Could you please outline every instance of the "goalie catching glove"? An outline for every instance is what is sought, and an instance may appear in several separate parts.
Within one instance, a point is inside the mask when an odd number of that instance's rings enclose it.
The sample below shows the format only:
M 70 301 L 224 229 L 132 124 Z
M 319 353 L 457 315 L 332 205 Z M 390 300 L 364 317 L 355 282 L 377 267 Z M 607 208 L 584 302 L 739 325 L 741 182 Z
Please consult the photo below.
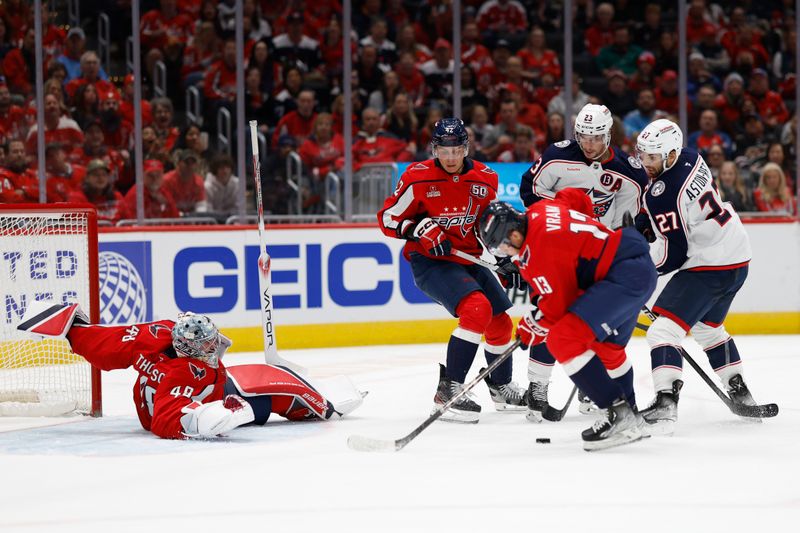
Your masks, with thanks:
M 415 225 L 412 221 L 405 221 L 401 226 L 402 229 L 401 234 L 404 238 L 419 242 L 428 252 L 431 256 L 438 257 L 450 255 L 452 244 L 447 238 L 439 225 L 428 216 Z
M 193 402 L 185 407 L 180 411 L 185 414 L 181 419 L 184 436 L 192 438 L 210 438 L 227 432 L 235 428 L 254 421 L 254 413 L 251 405 L 238 395 L 232 394 L 226 396 L 224 400 L 219 400 L 207 403 Z
M 521 317 L 516 330 L 516 338 L 520 341 L 522 349 L 526 349 L 530 346 L 539 344 L 545 341 L 549 333 L 549 329 L 543 326 L 541 322 L 543 315 L 534 304 L 534 309 Z

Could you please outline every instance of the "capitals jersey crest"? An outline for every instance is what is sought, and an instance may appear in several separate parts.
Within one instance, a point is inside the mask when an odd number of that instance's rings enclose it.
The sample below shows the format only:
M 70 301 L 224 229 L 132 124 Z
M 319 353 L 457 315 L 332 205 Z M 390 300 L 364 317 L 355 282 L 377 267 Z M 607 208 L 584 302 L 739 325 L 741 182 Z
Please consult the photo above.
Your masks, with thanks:
M 190 370 L 194 378 L 198 380 L 202 380 L 206 374 L 206 369 L 199 367 L 193 363 L 190 362 L 189 365 Z

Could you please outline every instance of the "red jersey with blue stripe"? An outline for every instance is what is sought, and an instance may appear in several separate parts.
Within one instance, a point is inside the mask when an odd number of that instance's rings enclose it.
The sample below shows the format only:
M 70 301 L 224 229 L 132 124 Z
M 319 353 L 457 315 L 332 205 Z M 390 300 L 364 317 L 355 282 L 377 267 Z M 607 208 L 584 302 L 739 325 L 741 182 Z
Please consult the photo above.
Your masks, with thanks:
M 410 220 L 417 222 L 428 216 L 438 224 L 454 248 L 478 257 L 482 254 L 483 250 L 476 233 L 476 226 L 483 211 L 497 195 L 498 177 L 494 171 L 482 163 L 466 158 L 461 174 L 451 174 L 444 170 L 436 159 L 412 164 L 401 177 L 393 194 L 385 200 L 383 208 L 378 212 L 378 223 L 383 233 L 390 237 L 403 238 L 400 232 L 403 221 Z M 404 248 L 404 254 L 407 259 L 412 251 L 430 257 L 427 249 L 416 241 L 408 241 Z M 451 255 L 437 258 L 470 265 L 470 262 Z

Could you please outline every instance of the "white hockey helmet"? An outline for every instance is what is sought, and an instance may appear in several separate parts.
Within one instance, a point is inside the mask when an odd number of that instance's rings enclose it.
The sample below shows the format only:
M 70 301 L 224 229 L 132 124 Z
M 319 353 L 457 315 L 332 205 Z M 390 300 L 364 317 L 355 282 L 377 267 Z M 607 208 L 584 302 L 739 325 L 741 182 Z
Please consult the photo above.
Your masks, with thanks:
M 180 314 L 172 330 L 173 345 L 179 357 L 187 357 L 201 360 L 213 368 L 217 368 L 219 364 L 219 351 L 220 337 L 219 330 L 207 316 L 189 313 Z
M 657 119 L 646 126 L 640 133 L 637 138 L 636 149 L 637 154 L 643 153 L 650 154 L 661 154 L 665 172 L 673 166 L 681 152 L 683 143 L 683 135 L 679 126 L 675 123 L 667 119 Z M 676 157 L 671 166 L 667 164 L 669 154 L 675 150 Z
M 611 131 L 613 124 L 613 118 L 611 112 L 605 105 L 591 104 L 586 104 L 579 112 L 576 117 L 574 127 L 575 138 L 579 141 L 579 134 L 584 135 L 591 135 L 595 136 L 602 135 L 607 149 L 611 141 Z

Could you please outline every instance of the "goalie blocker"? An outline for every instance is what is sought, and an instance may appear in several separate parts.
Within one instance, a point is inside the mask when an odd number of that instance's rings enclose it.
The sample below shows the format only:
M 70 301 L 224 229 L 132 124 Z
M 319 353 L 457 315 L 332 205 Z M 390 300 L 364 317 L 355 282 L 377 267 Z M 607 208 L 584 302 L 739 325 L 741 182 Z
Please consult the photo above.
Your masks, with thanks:
M 89 325 L 77 304 L 65 305 L 38 301 L 31 305 L 18 328 L 37 340 L 48 338 L 64 338 L 70 343 L 72 350 L 103 371 L 134 366 L 140 376 L 133 388 L 134 402 L 142 427 L 164 438 L 212 437 L 248 423 L 264 424 L 272 413 L 294 420 L 327 419 L 344 416 L 362 404 L 363 396 L 346 376 L 313 382 L 286 367 L 258 364 L 225 367 L 221 360 L 231 343 L 207 317 L 188 313 L 179 317 L 177 323 L 169 320 L 123 326 Z

